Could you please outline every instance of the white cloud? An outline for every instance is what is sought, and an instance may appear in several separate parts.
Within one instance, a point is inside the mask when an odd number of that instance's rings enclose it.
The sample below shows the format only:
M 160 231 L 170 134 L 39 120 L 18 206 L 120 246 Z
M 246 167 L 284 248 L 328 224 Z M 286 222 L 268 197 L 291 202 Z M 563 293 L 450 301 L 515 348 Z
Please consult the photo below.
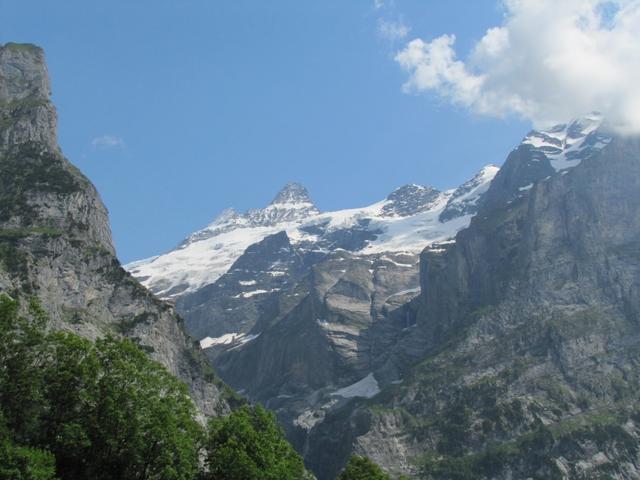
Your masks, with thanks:
M 112 135 L 106 134 L 92 139 L 91 144 L 94 148 L 124 148 L 125 144 L 123 138 Z
M 379 19 L 378 24 L 378 33 L 380 37 L 386 40 L 393 42 L 397 41 L 402 40 L 409 34 L 410 28 L 401 20 L 396 21 L 392 21 L 384 19 Z
M 595 110 L 602 112 L 610 123 L 623 133 L 640 133 L 640 4 L 640 0 L 504 0 L 506 15 L 502 25 L 488 30 L 482 39 L 478 41 L 465 62 L 458 59 L 454 50 L 455 36 L 446 34 L 431 41 L 412 40 L 396 55 L 396 60 L 410 75 L 403 88 L 408 92 L 432 92 L 456 104 L 478 113 L 495 116 L 514 114 L 529 119 L 537 126 L 559 123 Z

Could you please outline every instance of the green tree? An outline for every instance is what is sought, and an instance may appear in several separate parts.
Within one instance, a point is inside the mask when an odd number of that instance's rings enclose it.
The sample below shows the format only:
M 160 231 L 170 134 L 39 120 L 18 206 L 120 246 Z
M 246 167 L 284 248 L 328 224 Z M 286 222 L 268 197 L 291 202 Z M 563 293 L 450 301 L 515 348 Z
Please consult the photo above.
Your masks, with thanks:
M 41 389 L 43 382 L 43 373 L 40 367 L 43 359 L 45 339 L 44 328 L 46 316 L 35 300 L 30 301 L 27 316 L 20 314 L 20 302 L 4 294 L 0 294 L 0 408 L 5 414 L 5 424 L 19 443 L 28 442 L 39 430 L 39 414 L 43 407 Z
M 75 335 L 60 333 L 45 335 L 46 315 L 36 302 L 31 302 L 28 311 L 23 314 L 19 302 L 0 294 L 0 413 L 5 412 L 0 425 L 0 478 L 41 480 L 51 478 L 54 457 L 57 476 L 64 480 L 87 478 L 102 480 L 120 479 L 153 480 L 187 480 L 195 478 L 198 472 L 198 456 L 203 433 L 195 418 L 195 409 L 185 386 L 131 342 L 107 338 L 92 343 Z
M 259 406 L 243 406 L 224 418 L 215 418 L 210 420 L 207 440 L 205 444 L 207 472 L 204 478 L 214 480 L 294 480 L 307 478 L 302 459 L 285 439 L 282 430 L 277 424 L 274 415 Z
M 6 426 L 4 416 L 0 410 L 0 480 L 55 480 L 55 458 L 51 453 L 43 450 L 18 446 L 12 441 L 10 432 Z
M 63 478 L 83 478 L 91 464 L 98 460 L 93 452 L 92 421 L 96 404 L 96 386 L 100 373 L 100 367 L 94 346 L 91 342 L 71 334 L 56 333 L 49 337 L 49 358 L 44 368 L 47 381 L 42 388 L 48 407 L 44 413 L 41 443 L 47 446 L 55 454 L 58 474 Z
M 195 478 L 198 466 L 198 451 L 202 432 L 195 419 L 195 409 L 185 386 L 158 364 L 150 359 L 131 342 L 109 338 L 97 340 L 94 344 L 70 334 L 58 334 L 54 337 L 52 359 L 48 362 L 46 396 L 51 406 L 46 422 L 47 444 L 56 455 L 60 474 L 63 478 L 124 479 L 150 479 L 185 480 Z
M 377 465 L 368 458 L 361 456 L 353 455 L 350 458 L 346 467 L 342 473 L 338 476 L 338 480 L 389 480 L 390 477 Z

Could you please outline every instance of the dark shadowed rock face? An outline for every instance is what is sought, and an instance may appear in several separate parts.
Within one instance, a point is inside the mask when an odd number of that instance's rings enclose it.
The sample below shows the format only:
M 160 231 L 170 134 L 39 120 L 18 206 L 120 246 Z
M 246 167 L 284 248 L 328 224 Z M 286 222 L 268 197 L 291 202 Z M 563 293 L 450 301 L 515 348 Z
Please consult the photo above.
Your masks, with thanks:
M 214 364 L 225 381 L 254 400 L 262 402 L 277 413 L 289 436 L 299 450 L 304 452 L 308 434 L 328 413 L 345 404 L 351 398 L 348 393 L 340 394 L 341 388 L 357 383 L 370 376 L 372 371 L 383 366 L 391 348 L 415 321 L 414 312 L 404 305 L 418 293 L 417 256 L 387 254 L 384 258 L 355 256 L 345 251 L 330 254 L 310 267 L 305 274 L 285 286 L 270 299 L 270 310 L 263 309 L 261 318 L 250 332 L 258 337 L 243 345 L 234 345 L 214 357 Z M 372 378 L 362 388 L 362 395 L 375 394 L 377 380 Z
M 262 331 L 262 327 L 256 324 L 259 320 L 270 318 L 274 313 L 278 303 L 277 296 L 293 282 L 297 281 L 306 271 L 306 263 L 301 253 L 292 246 L 285 231 L 270 236 L 248 248 L 244 253 L 218 281 L 190 294 L 179 297 L 175 306 L 187 320 L 187 327 L 196 338 L 217 337 L 233 332 L 240 334 L 251 334 L 256 326 L 256 332 Z
M 433 479 L 466 478 L 639 478 L 640 450 L 640 254 L 640 139 L 615 137 L 601 152 L 582 159 L 576 167 L 566 170 L 549 170 L 539 152 L 525 146 L 513 152 L 492 185 L 470 227 L 460 232 L 455 243 L 431 247 L 421 255 L 421 293 L 415 336 L 421 338 L 424 350 L 418 362 L 403 372 L 402 383 L 383 386 L 382 393 L 367 402 L 353 402 L 348 408 L 328 416 L 310 435 L 308 461 L 321 478 L 331 478 L 337 470 L 326 459 L 347 449 L 368 455 L 394 472 L 421 473 Z
M 8 44 L 0 47 L 0 290 L 12 294 L 37 296 L 51 316 L 51 328 L 72 331 L 91 339 L 107 334 L 123 335 L 133 340 L 152 357 L 189 385 L 194 399 L 202 412 L 209 415 L 224 412 L 228 407 L 204 358 L 184 331 L 180 320 L 169 305 L 159 301 L 122 269 L 114 253 L 107 211 L 93 185 L 63 157 L 57 145 L 55 109 L 50 101 L 49 82 L 42 49 L 29 45 Z

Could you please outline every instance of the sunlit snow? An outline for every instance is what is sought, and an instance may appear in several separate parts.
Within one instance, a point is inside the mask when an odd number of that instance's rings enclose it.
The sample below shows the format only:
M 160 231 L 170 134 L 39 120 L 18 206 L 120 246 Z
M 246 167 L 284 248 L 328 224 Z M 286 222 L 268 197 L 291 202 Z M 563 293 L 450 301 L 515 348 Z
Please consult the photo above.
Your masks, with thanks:
M 340 396 L 344 398 L 351 398 L 356 397 L 371 398 L 376 395 L 381 391 L 373 373 L 369 373 L 366 377 L 355 383 L 331 393 L 332 396 Z
M 160 297 L 173 298 L 198 289 L 214 282 L 227 271 L 248 247 L 271 235 L 285 231 L 293 244 L 312 244 L 319 239 L 308 229 L 318 225 L 327 232 L 354 227 L 364 222 L 368 222 L 367 230 L 383 232 L 357 252 L 364 255 L 391 252 L 418 253 L 428 245 L 450 239 L 469 224 L 472 215 L 464 215 L 442 222 L 438 219 L 448 203 L 455 205 L 474 205 L 480 195 L 486 191 L 499 168 L 488 165 L 474 179 L 461 187 L 443 192 L 431 203 L 428 210 L 410 216 L 387 216 L 383 210 L 390 200 L 384 200 L 366 207 L 321 213 L 310 203 L 277 203 L 260 210 L 253 210 L 241 215 L 230 209 L 226 210 L 213 222 L 205 228 L 191 235 L 177 248 L 165 254 L 125 265 L 127 270 Z M 272 270 L 266 273 L 275 277 L 284 274 L 275 264 Z M 261 290 L 239 294 L 244 298 L 268 292 Z M 243 286 L 251 285 L 248 280 L 239 283 Z M 271 223 L 274 218 L 283 220 Z
M 249 335 L 241 333 L 228 333 L 221 336 L 213 338 L 211 337 L 206 337 L 200 340 L 200 347 L 203 349 L 209 348 L 218 345 L 228 345 L 237 343 L 240 344 L 244 344 L 249 342 L 257 338 L 260 334 L 255 334 Z

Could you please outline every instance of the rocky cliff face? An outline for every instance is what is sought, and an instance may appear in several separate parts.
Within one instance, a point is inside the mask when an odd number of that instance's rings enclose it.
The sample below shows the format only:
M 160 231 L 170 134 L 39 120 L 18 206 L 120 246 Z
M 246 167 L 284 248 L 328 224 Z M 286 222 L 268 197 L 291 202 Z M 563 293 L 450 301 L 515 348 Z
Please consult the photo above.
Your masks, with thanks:
M 459 188 L 443 192 L 416 185 L 403 186 L 376 204 L 365 208 L 319 213 L 302 186 L 289 184 L 268 207 L 240 214 L 228 210 L 206 228 L 189 236 L 175 251 L 129 265 L 128 269 L 153 291 L 174 301 L 225 380 L 249 397 L 276 411 L 290 438 L 321 480 L 334 478 L 352 452 L 368 455 L 394 474 L 433 479 L 606 478 L 640 478 L 640 355 L 640 140 L 611 136 L 596 113 L 569 124 L 529 133 L 500 170 L 490 165 Z
M 0 124 L 1 128 L 0 148 L 5 149 L 15 145 L 34 141 L 50 151 L 57 151 L 56 124 L 56 112 L 50 101 L 50 84 L 42 50 L 30 45 L 14 44 L 7 44 L 0 51 Z
M 206 228 L 189 236 L 178 248 L 162 256 L 128 265 L 129 270 L 152 290 L 175 301 L 176 309 L 186 320 L 187 329 L 198 339 L 223 379 L 254 402 L 258 401 L 275 410 L 290 439 L 301 452 L 307 451 L 309 434 L 328 413 L 340 409 L 354 397 L 370 397 L 379 392 L 378 380 L 398 380 L 397 360 L 389 357 L 393 345 L 410 331 L 415 322 L 415 306 L 409 302 L 419 294 L 418 252 L 427 244 L 450 238 L 470 221 L 498 168 L 490 165 L 462 187 L 443 192 L 430 187 L 409 184 L 394 191 L 385 200 L 364 208 L 319 213 L 304 186 L 288 183 L 267 207 L 240 214 L 228 209 Z M 372 371 L 385 367 L 385 372 L 374 377 Z M 415 346 L 407 346 L 406 351 L 415 353 Z
M 50 87 L 42 49 L 31 45 L 8 44 L 0 47 L 0 290 L 13 294 L 37 296 L 51 316 L 51 328 L 72 331 L 91 339 L 108 334 L 122 335 L 132 339 L 153 358 L 189 385 L 193 397 L 202 412 L 209 415 L 225 412 L 228 408 L 222 392 L 223 387 L 184 330 L 182 322 L 170 306 L 156 299 L 123 269 L 115 256 L 106 209 L 93 185 L 63 157 L 57 144 L 55 110 L 50 101 Z
M 492 184 L 484 202 L 469 228 L 458 233 L 456 242 L 427 248 L 421 256 L 421 293 L 414 336 L 420 339 L 424 353 L 414 357 L 414 365 L 402 371 L 402 382 L 381 384 L 382 392 L 368 401 L 357 401 L 329 416 L 311 433 L 309 462 L 321 478 L 332 478 L 336 471 L 328 462 L 328 457 L 346 450 L 367 454 L 394 472 L 436 479 L 465 478 L 602 478 L 631 479 L 640 476 L 640 406 L 638 402 L 640 314 L 640 139 L 608 138 L 598 150 L 585 152 L 570 165 L 560 169 L 540 148 L 526 143 L 512 153 Z

